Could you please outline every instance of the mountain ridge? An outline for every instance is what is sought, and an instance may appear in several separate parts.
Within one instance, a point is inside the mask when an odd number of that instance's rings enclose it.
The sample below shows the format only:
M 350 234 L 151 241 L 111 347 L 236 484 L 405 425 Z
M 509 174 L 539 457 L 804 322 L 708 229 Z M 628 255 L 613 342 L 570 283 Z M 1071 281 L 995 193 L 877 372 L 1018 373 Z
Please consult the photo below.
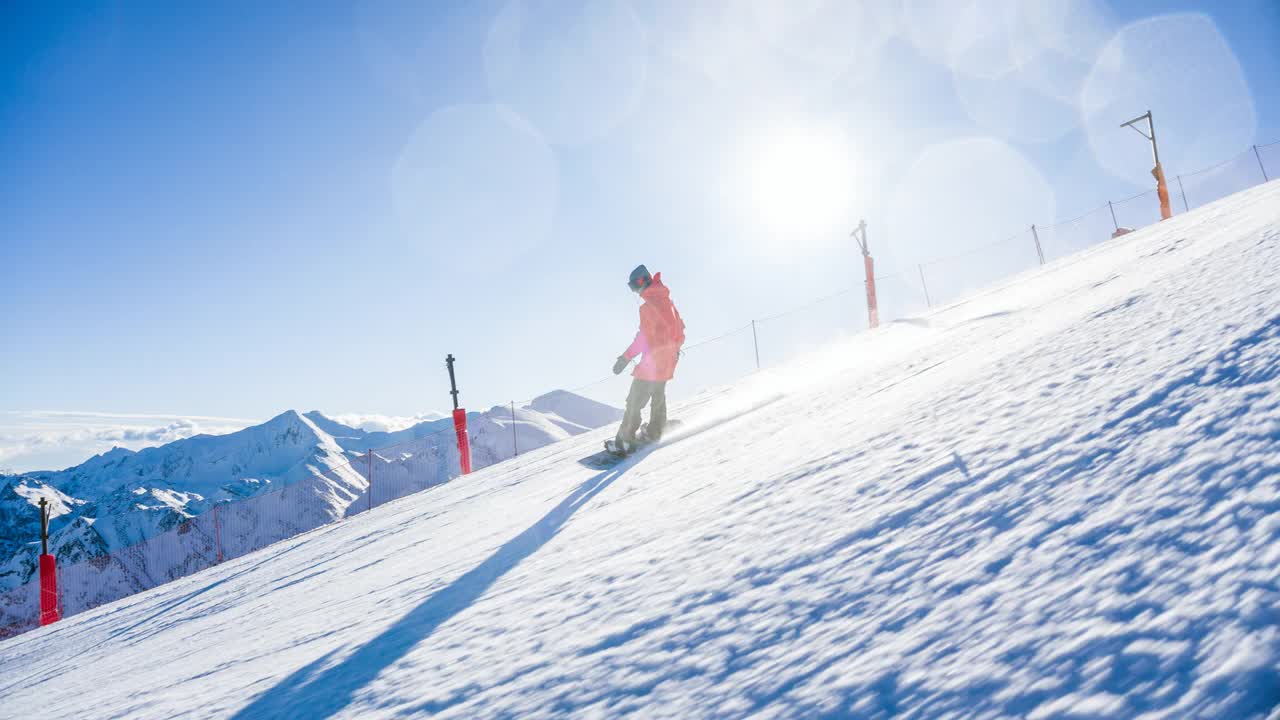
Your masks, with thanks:
M 82 561 L 149 540 L 204 515 L 217 505 L 240 502 L 315 480 L 331 485 L 319 495 L 340 497 L 327 512 L 330 522 L 364 508 L 356 501 L 369 490 L 364 469 L 354 470 L 352 462 L 365 466 L 364 452 L 406 443 L 435 448 L 433 456 L 381 461 L 374 469 L 387 482 L 398 473 L 401 483 L 424 477 L 429 486 L 457 474 L 457 459 L 447 457 L 453 441 L 452 419 L 428 419 L 400 431 L 370 431 L 348 426 L 316 410 L 301 413 L 290 408 L 257 425 L 221 435 L 203 434 L 136 451 L 117 447 L 64 470 L 0 475 L 0 591 L 33 580 L 39 545 L 38 500 L 43 497 L 51 502 L 50 551 L 63 563 Z M 564 391 L 552 391 L 517 409 L 515 426 L 520 450 L 530 450 L 592 429 L 581 422 L 613 422 L 622 414 L 616 409 Z M 488 411 L 468 413 L 476 469 L 503 460 L 515 453 L 510 407 L 496 406 Z M 283 505 L 273 512 L 288 513 Z

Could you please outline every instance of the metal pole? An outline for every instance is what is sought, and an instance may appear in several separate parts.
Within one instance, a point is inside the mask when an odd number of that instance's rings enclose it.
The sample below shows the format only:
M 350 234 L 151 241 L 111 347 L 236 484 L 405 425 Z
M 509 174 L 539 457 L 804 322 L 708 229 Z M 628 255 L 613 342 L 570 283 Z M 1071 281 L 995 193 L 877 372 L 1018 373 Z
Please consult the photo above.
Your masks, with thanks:
M 446 362 L 451 384 L 451 393 L 455 410 L 459 409 L 458 398 L 459 393 L 457 389 L 454 368 L 455 358 L 450 354 L 446 357 Z
M 1253 149 L 1255 153 L 1255 156 L 1259 162 L 1260 168 L 1264 178 L 1264 182 L 1270 182 L 1266 171 L 1265 166 L 1260 156 L 1257 145 L 1253 145 Z
M 1160 166 L 1160 162 L 1158 154 L 1158 146 L 1155 133 L 1152 113 L 1149 109 L 1146 115 L 1148 122 L 1151 135 L 1151 140 L 1154 160 L 1157 167 Z
M 755 351 L 755 358 L 757 371 L 761 368 L 760 361 L 758 339 L 756 328 L 756 321 L 752 319 L 751 324 L 753 335 L 753 343 Z
M 367 459 L 368 495 L 367 509 L 371 511 L 372 507 L 373 473 L 373 454 L 371 449 L 368 449 L 366 455 Z
M 1121 127 L 1128 127 L 1141 135 L 1152 143 L 1153 153 L 1153 160 L 1156 165 L 1159 165 L 1158 151 L 1155 144 L 1155 135 L 1151 111 L 1149 109 L 1146 113 L 1122 124 Z M 1133 124 L 1145 119 L 1148 121 L 1149 129 L 1150 134 L 1144 133 Z
M 918 263 L 918 268 L 923 290 L 926 298 L 927 306 L 931 308 L 932 306 L 923 271 L 923 265 Z
M 514 401 L 511 401 L 512 435 L 513 433 L 513 446 L 514 456 L 518 456 L 518 443 L 516 429 L 516 418 L 514 406 Z
M 47 548 L 49 513 L 47 500 L 42 497 L 39 502 L 41 525 L 42 555 L 48 555 L 48 546 Z
M 1180 193 L 1184 203 L 1184 212 L 1189 212 L 1189 206 L 1187 200 L 1183 183 L 1179 174 L 1176 178 L 1178 182 L 1180 190 Z
M 1031 229 L 1039 261 L 1039 264 L 1043 266 L 1045 262 L 1044 256 L 1036 227 L 1033 223 Z
M 1162 220 L 1171 218 L 1172 213 L 1169 205 L 1168 190 L 1163 171 L 1158 154 L 1158 148 L 1152 113 L 1149 109 L 1145 114 L 1122 124 L 1121 127 L 1129 127 L 1151 142 L 1153 153 L 1154 166 L 1151 173 L 1157 183 L 1157 188 L 1161 211 Z M 1150 134 L 1144 133 L 1133 124 L 1143 119 L 1147 120 Z
M 1115 214 L 1113 205 L 1111 201 L 1108 201 L 1108 206 L 1110 210 L 1111 215 L 1113 219 L 1113 224 L 1115 227 L 1115 229 L 1118 233 L 1119 227 L 1118 222 Z
M 851 233 L 855 240 L 858 244 L 860 249 L 865 256 L 869 251 L 866 236 L 866 224 L 865 220 L 860 220 L 858 227 Z

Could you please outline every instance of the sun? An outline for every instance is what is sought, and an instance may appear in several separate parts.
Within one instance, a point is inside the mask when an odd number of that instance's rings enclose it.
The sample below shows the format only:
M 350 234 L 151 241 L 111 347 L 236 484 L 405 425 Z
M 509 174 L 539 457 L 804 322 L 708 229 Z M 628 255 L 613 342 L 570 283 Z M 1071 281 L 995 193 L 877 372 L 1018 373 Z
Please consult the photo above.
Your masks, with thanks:
M 765 230 L 787 240 L 801 240 L 822 232 L 836 230 L 849 221 L 849 213 L 854 201 L 855 186 L 849 142 L 842 132 L 830 128 L 793 127 L 763 135 L 751 143 L 749 175 L 751 186 L 748 195 L 755 218 Z

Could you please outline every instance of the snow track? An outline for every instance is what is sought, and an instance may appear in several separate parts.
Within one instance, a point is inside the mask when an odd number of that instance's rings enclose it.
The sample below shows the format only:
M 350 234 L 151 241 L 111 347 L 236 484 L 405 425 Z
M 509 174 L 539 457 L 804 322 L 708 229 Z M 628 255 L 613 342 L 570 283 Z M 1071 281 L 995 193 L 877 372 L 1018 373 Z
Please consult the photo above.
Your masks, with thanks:
M 999 288 L 833 347 L 672 410 L 690 423 L 679 438 L 611 471 L 593 472 L 574 462 L 597 448 L 607 432 L 589 433 L 208 571 L 0 644 L 0 692 L 6 708 L 39 707 L 45 717 L 604 717 L 933 717 L 1275 718 L 1280 697 L 1280 183 L 1273 182 L 1013 279 Z

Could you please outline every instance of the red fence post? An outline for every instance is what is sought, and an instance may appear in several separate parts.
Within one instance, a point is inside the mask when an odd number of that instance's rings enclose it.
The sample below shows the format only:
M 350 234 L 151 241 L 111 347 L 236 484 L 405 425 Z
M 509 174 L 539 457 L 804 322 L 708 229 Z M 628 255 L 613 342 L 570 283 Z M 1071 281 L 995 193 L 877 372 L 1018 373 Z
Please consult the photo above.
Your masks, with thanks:
M 460 457 L 460 465 L 462 474 L 466 475 L 471 473 L 471 461 L 467 428 L 466 412 L 464 408 L 458 408 L 453 411 L 454 423 Z
M 41 522 L 42 553 L 39 558 L 40 586 L 40 626 L 48 625 L 60 619 L 57 574 L 56 558 L 48 552 L 48 527 L 50 516 L 50 511 L 46 500 L 42 497 L 39 502 Z
M 453 416 L 455 429 L 460 457 L 460 467 L 463 475 L 469 474 L 471 470 L 471 461 L 465 409 L 459 407 L 458 400 L 459 391 L 457 389 L 454 367 L 455 359 L 450 353 L 446 359 L 446 363 L 450 378 L 452 399 L 454 407 Z
M 859 246 L 864 257 L 864 265 L 869 327 L 873 329 L 878 327 L 878 307 L 875 282 L 873 258 L 869 252 L 866 230 L 866 223 L 863 219 L 851 234 Z
M 40 577 L 40 604 L 41 608 L 40 621 L 41 626 L 48 625 L 60 619 L 58 596 L 57 571 L 55 556 L 48 554 L 42 554 L 39 559 Z

